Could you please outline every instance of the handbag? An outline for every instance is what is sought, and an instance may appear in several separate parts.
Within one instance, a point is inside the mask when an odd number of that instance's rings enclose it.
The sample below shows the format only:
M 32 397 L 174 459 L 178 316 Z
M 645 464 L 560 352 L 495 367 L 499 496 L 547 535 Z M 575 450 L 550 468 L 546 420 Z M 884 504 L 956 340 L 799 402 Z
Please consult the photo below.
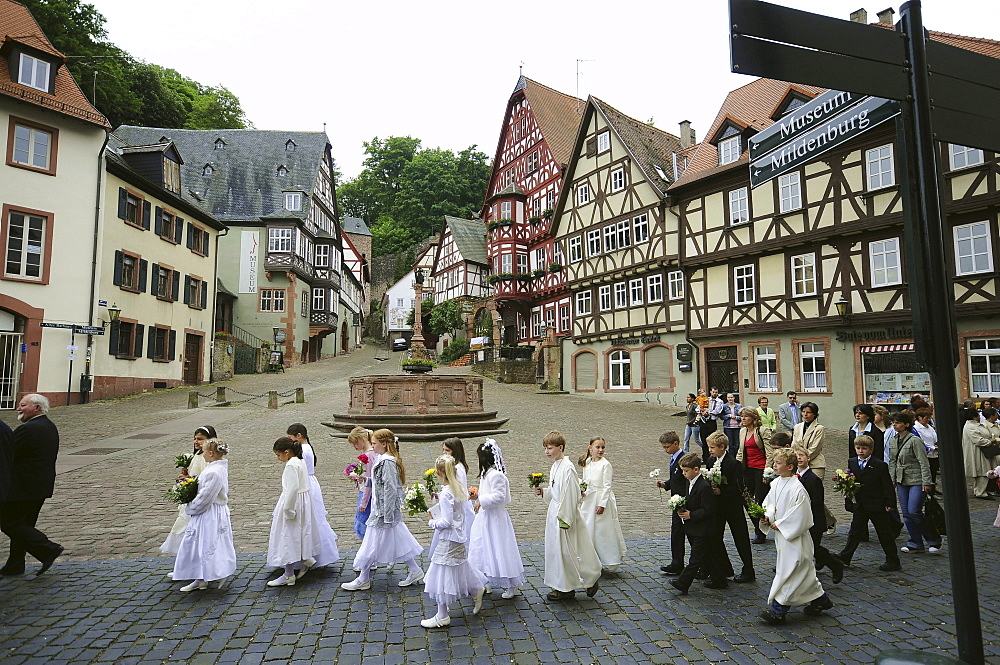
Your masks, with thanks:
M 924 508 L 925 518 L 939 535 L 946 535 L 946 522 L 944 509 L 934 494 L 928 494 L 926 500 Z
M 982 446 L 979 448 L 983 455 L 990 459 L 1000 455 L 1000 443 L 992 442 L 986 446 Z

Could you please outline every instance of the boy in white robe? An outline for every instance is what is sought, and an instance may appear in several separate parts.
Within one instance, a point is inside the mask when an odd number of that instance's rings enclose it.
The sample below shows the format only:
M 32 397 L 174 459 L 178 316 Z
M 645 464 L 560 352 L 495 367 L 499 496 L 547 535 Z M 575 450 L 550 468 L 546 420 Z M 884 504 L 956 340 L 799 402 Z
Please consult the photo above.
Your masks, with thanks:
M 818 580 L 813 560 L 814 552 L 813 542 L 809 530 L 814 523 L 809 495 L 798 479 L 794 477 L 797 466 L 796 454 L 789 447 L 774 451 L 773 468 L 778 477 L 771 481 L 770 490 L 763 504 L 765 515 L 761 520 L 761 527 L 774 531 L 777 554 L 775 577 L 771 586 L 768 599 L 769 607 L 759 615 L 769 624 L 785 624 L 787 611 L 793 606 L 807 605 L 803 612 L 816 616 L 834 605 Z

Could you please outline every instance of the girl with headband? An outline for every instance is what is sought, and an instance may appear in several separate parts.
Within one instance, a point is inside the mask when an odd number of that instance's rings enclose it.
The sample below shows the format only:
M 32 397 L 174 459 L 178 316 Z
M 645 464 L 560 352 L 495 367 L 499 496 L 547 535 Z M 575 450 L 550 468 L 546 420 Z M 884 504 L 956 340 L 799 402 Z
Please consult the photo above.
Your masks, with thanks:
M 205 441 L 218 438 L 215 428 L 211 426 L 199 426 L 193 433 L 193 457 L 189 467 L 181 469 L 181 478 L 196 477 L 204 470 L 207 464 L 202 454 L 202 446 Z M 160 547 L 162 553 L 176 555 L 189 521 L 188 515 L 186 511 L 187 505 L 181 503 L 178 507 L 178 514 L 166 539 Z M 172 578 L 173 574 L 171 571 L 167 576 Z
M 519 587 L 525 580 L 523 563 L 510 516 L 506 506 L 512 502 L 509 483 L 501 450 L 495 440 L 489 438 L 477 448 L 480 484 L 477 502 L 478 508 L 471 530 L 469 541 L 469 560 L 471 565 L 485 575 L 490 586 L 504 589 L 502 597 L 508 599 L 516 595 Z

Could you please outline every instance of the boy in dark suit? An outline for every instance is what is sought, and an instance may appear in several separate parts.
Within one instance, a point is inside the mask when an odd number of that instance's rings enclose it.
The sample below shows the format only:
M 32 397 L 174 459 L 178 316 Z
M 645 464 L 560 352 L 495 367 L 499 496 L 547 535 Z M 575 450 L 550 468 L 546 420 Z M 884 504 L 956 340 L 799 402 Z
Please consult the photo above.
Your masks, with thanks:
M 700 567 L 707 564 L 710 568 L 710 581 L 706 586 L 717 589 L 728 588 L 728 583 L 716 564 L 715 558 L 710 556 L 713 536 L 716 532 L 715 520 L 716 506 L 716 497 L 709 482 L 701 476 L 702 459 L 697 453 L 687 453 L 680 458 L 680 465 L 683 474 L 689 485 L 686 492 L 687 502 L 683 509 L 677 512 L 678 517 L 684 521 L 684 529 L 691 547 L 691 551 L 688 564 L 683 570 L 679 578 L 669 583 L 683 594 L 687 593 Z
M 664 481 L 656 480 L 657 487 L 668 490 L 672 494 L 686 495 L 688 483 L 681 472 L 679 461 L 683 454 L 679 436 L 675 431 L 668 431 L 660 436 L 659 441 L 664 451 L 669 457 L 669 471 L 668 480 Z M 661 571 L 667 575 L 677 575 L 681 573 L 684 567 L 685 547 L 684 522 L 673 511 L 670 535 L 671 557 L 670 565 L 661 566 Z
M 848 468 L 860 485 L 857 496 L 845 499 L 845 509 L 853 513 L 847 544 L 837 556 L 845 565 L 849 565 L 863 535 L 867 535 L 869 519 L 874 526 L 887 560 L 878 569 L 888 572 L 902 569 L 894 538 L 898 533 L 891 515 L 896 506 L 896 496 L 887 465 L 884 461 L 873 456 L 874 442 L 870 436 L 863 435 L 855 438 L 854 443 L 857 457 L 849 459 Z
M 813 525 L 809 530 L 814 546 L 814 557 L 817 571 L 829 566 L 832 573 L 832 581 L 838 585 L 843 579 L 844 563 L 834 557 L 821 543 L 826 524 L 823 481 L 809 468 L 810 458 L 809 452 L 803 446 L 793 446 L 797 459 L 798 466 L 796 474 L 809 496 L 813 518 Z
M 723 540 L 725 528 L 727 523 L 742 564 L 741 572 L 732 580 L 737 583 L 750 582 L 755 579 L 749 532 L 744 511 L 743 492 L 743 466 L 734 455 L 728 453 L 728 439 L 724 433 L 716 432 L 709 436 L 708 443 L 710 451 L 713 455 L 712 464 L 720 460 L 721 471 L 727 482 L 712 488 L 717 497 L 716 534 L 714 538 L 714 546 L 717 563 L 725 573 L 734 574 Z

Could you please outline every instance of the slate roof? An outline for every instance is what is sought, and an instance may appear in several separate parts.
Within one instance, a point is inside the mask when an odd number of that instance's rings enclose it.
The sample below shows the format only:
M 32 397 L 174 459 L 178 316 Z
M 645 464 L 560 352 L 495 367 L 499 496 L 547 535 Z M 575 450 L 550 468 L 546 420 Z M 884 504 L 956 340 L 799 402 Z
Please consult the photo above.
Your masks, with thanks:
M 363 219 L 355 217 L 344 217 L 341 221 L 342 228 L 344 232 L 358 235 L 371 236 L 372 234 Z
M 182 168 L 182 183 L 185 190 L 192 190 L 205 201 L 204 206 L 217 218 L 228 223 L 258 221 L 263 218 L 306 219 L 321 160 L 331 145 L 325 132 L 298 132 L 274 130 L 192 130 L 122 126 L 115 130 L 116 135 L 132 145 L 160 143 L 162 138 L 173 142 L 186 160 Z M 302 211 L 289 211 L 284 208 L 284 191 L 298 191 L 305 193 Z M 210 164 L 215 171 L 210 175 L 203 175 L 204 164 Z M 291 138 L 296 144 L 294 151 L 286 151 L 286 143 Z M 221 138 L 225 143 L 224 149 L 216 150 L 216 141 Z M 287 168 L 287 175 L 278 176 L 278 166 Z M 185 191 L 185 197 L 197 201 L 191 192 Z
M 445 226 L 450 228 L 455 242 L 464 260 L 483 265 L 487 265 L 486 244 L 486 231 L 485 226 L 481 220 L 468 220 L 449 216 L 445 216 L 444 221 Z
M 672 153 L 681 149 L 679 137 L 626 115 L 596 97 L 590 99 L 600 111 L 645 172 L 649 180 L 657 186 L 661 193 L 665 193 L 668 185 L 674 180 Z M 657 170 L 657 165 L 666 174 L 668 179 L 664 179 Z
M 16 43 L 50 56 L 56 61 L 55 94 L 51 94 L 17 83 L 11 79 L 8 58 L 0 58 L 0 94 L 99 126 L 110 130 L 110 123 L 88 100 L 64 64 L 66 59 L 48 40 L 30 12 L 24 5 L 10 0 L 0 0 L 0 42 L 4 51 Z

